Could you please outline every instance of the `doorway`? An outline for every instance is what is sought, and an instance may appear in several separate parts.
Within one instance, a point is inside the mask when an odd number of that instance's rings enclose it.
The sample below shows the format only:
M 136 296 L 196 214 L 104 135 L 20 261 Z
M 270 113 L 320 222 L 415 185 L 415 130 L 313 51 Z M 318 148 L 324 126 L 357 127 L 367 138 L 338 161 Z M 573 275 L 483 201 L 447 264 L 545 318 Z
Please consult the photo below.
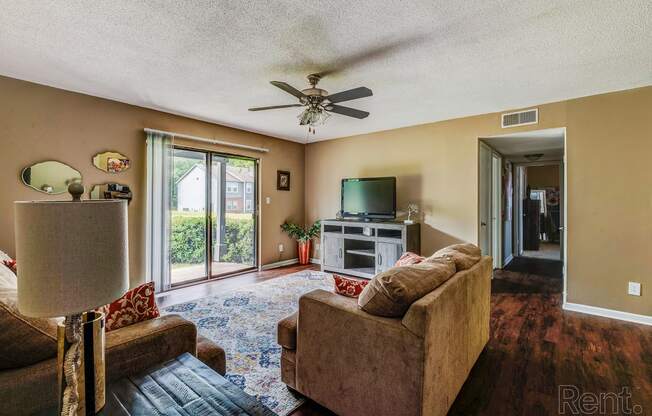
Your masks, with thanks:
M 563 174 L 561 161 L 553 161 L 549 162 L 540 162 L 520 163 L 516 165 L 517 174 L 519 185 L 516 189 L 514 198 L 520 200 L 517 226 L 521 236 L 517 249 L 518 255 L 522 257 L 555 260 L 561 260 L 562 211 L 561 180 Z
M 257 160 L 248 158 L 176 146 L 172 150 L 172 175 L 170 189 L 169 264 L 169 288 L 227 276 L 255 269 L 257 265 L 256 249 L 257 245 L 257 197 L 258 177 Z
M 560 278 L 565 274 L 565 239 L 566 235 L 565 212 L 566 202 L 565 171 L 565 153 L 566 133 L 565 128 L 558 128 L 479 138 L 478 239 L 483 254 L 494 256 L 494 269 L 517 268 L 520 272 L 537 274 L 538 269 Z

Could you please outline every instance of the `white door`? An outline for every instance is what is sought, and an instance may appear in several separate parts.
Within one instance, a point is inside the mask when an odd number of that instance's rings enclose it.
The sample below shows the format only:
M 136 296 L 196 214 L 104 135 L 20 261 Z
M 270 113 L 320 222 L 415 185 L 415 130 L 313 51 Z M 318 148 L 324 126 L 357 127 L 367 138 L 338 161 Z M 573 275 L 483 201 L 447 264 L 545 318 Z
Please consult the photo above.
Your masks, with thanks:
M 559 195 L 560 219 L 559 233 L 560 247 L 560 259 L 564 264 L 564 271 L 566 266 L 565 259 L 565 246 L 566 224 L 566 215 L 565 185 L 565 164 L 563 160 L 559 166 L 560 171 L 559 176 L 560 180 L 559 181 L 560 188 Z
M 523 202 L 525 198 L 527 186 L 527 172 L 525 166 L 516 166 L 515 175 L 514 198 L 514 233 L 516 241 L 514 251 L 516 256 L 521 256 L 523 253 L 523 225 L 524 211 Z
M 501 172 L 502 158 L 497 153 L 492 153 L 492 166 L 491 189 L 491 228 L 490 232 L 491 238 L 491 255 L 493 258 L 493 264 L 494 268 L 501 268 L 502 266 L 502 218 L 502 176 Z
M 491 255 L 492 238 L 491 233 L 491 214 L 492 168 L 492 151 L 487 145 L 481 142 L 479 149 L 479 220 L 478 241 L 483 255 Z

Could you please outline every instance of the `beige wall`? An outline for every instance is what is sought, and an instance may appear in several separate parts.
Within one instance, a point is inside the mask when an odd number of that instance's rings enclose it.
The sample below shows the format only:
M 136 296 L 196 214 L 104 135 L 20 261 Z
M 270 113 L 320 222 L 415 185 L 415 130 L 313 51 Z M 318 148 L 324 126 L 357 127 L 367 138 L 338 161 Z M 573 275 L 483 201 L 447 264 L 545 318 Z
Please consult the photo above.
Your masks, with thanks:
M 22 167 L 43 160 L 52 159 L 64 161 L 82 172 L 86 187 L 111 180 L 132 186 L 135 198 L 130 206 L 130 246 L 132 284 L 142 280 L 144 255 L 144 216 L 145 146 L 143 126 L 271 148 L 270 154 L 242 153 L 261 158 L 261 197 L 272 196 L 272 205 L 262 204 L 261 256 L 263 264 L 279 260 L 277 245 L 283 242 L 287 248 L 283 259 L 296 257 L 295 245 L 278 228 L 287 217 L 302 224 L 305 211 L 307 221 L 333 217 L 339 208 L 339 182 L 342 177 L 393 175 L 398 177 L 398 202 L 400 209 L 413 200 L 422 206 L 422 252 L 428 253 L 456 241 L 477 242 L 477 160 L 478 138 L 504 133 L 497 113 L 452 120 L 317 143 L 308 146 L 111 101 L 0 77 L 0 156 L 0 249 L 13 255 L 13 200 L 60 198 L 44 195 L 22 185 L 19 176 Z M 568 214 L 568 301 L 652 316 L 652 302 L 648 288 L 652 287 L 652 172 L 647 167 L 652 150 L 652 86 L 628 91 L 540 105 L 540 124 L 509 130 L 513 132 L 558 127 L 567 127 Z M 132 168 L 116 176 L 102 172 L 91 165 L 93 154 L 106 150 L 116 150 L 132 158 Z M 276 191 L 276 173 L 278 169 L 292 171 L 292 192 Z M 643 297 L 633 297 L 626 295 L 628 280 L 641 282 Z M 233 153 L 234 149 L 209 146 L 214 149 Z
M 283 259 L 296 258 L 295 244 L 282 233 L 279 226 L 288 217 L 302 224 L 304 216 L 304 145 L 296 143 L 138 107 L 7 78 L 0 76 L 0 153 L 2 160 L 0 167 L 0 249 L 14 256 L 13 205 L 14 200 L 63 199 L 67 195 L 49 196 L 22 185 L 19 175 L 23 167 L 48 158 L 65 162 L 81 172 L 88 192 L 93 184 L 112 181 L 131 186 L 135 197 L 129 207 L 130 272 L 132 285 L 143 280 L 144 275 L 145 143 L 144 127 L 152 128 L 226 140 L 271 149 L 267 154 L 238 151 L 234 148 L 209 146 L 214 149 L 232 153 L 238 153 L 261 158 L 261 196 L 272 196 L 271 205 L 261 204 L 261 255 L 263 264 L 279 261 L 277 245 L 283 242 L 286 248 Z M 97 152 L 115 150 L 131 158 L 133 166 L 123 174 L 108 174 L 93 167 L 91 159 Z M 276 191 L 276 170 L 289 170 L 292 175 L 290 192 Z
M 549 187 L 560 187 L 560 168 L 558 164 L 556 165 L 534 166 L 527 167 L 527 181 L 529 186 L 533 189 L 539 189 Z
M 509 129 L 514 132 L 567 126 L 568 214 L 568 302 L 584 304 L 652 316 L 652 299 L 648 288 L 652 287 L 652 172 L 647 166 L 652 150 L 652 87 L 638 89 L 537 106 L 541 112 L 539 125 Z M 461 241 L 477 242 L 478 196 L 478 138 L 506 133 L 500 126 L 499 113 L 494 113 L 310 144 L 306 148 L 306 219 L 333 218 L 339 207 L 339 180 L 344 177 L 371 176 L 397 176 L 398 206 L 403 209 L 408 202 L 417 202 L 424 210 L 422 222 L 422 252 L 427 254 L 452 242 Z M 628 280 L 642 282 L 643 297 L 633 297 L 626 294 Z

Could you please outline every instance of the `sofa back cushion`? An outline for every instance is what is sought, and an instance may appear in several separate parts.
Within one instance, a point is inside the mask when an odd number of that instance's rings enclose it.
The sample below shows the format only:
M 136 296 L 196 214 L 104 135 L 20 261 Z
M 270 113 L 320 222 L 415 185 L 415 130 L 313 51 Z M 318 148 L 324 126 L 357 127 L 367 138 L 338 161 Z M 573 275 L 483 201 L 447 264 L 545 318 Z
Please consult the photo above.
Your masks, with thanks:
M 472 244 L 455 244 L 439 250 L 427 259 L 425 261 L 427 262 L 442 258 L 442 257 L 451 259 L 455 264 L 457 271 L 467 270 L 476 264 L 481 259 L 481 252 L 480 248 Z
M 413 302 L 428 294 L 455 274 L 455 263 L 446 256 L 426 262 L 405 266 L 394 267 L 375 276 L 360 294 L 358 304 L 362 310 L 374 315 L 388 317 L 402 317 Z
M 17 289 L 8 285 L 0 286 L 0 370 L 23 367 L 47 359 L 56 357 L 57 351 L 57 319 L 32 318 L 21 315 L 17 308 Z

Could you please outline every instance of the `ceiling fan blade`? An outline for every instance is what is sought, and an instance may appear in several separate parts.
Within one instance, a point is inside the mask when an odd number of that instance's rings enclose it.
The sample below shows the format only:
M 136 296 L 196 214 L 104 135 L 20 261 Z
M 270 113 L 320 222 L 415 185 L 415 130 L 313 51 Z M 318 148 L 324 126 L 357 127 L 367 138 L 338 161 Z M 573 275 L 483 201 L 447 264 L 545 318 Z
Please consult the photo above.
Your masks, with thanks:
M 328 105 L 324 107 L 328 111 L 355 118 L 359 119 L 363 119 L 367 117 L 370 113 L 368 112 L 348 107 L 336 105 Z
M 261 107 L 249 108 L 249 111 L 261 111 L 266 110 L 277 109 L 295 107 L 301 107 L 304 105 L 298 104 L 291 104 L 289 105 L 285 105 L 271 106 Z
M 295 88 L 284 82 L 276 81 L 270 81 L 271 84 L 298 98 L 301 99 L 307 97 L 303 93 Z
M 333 94 L 326 97 L 331 103 L 335 103 L 347 101 L 365 97 L 368 97 L 373 95 L 372 91 L 368 88 L 364 87 L 360 87 Z

